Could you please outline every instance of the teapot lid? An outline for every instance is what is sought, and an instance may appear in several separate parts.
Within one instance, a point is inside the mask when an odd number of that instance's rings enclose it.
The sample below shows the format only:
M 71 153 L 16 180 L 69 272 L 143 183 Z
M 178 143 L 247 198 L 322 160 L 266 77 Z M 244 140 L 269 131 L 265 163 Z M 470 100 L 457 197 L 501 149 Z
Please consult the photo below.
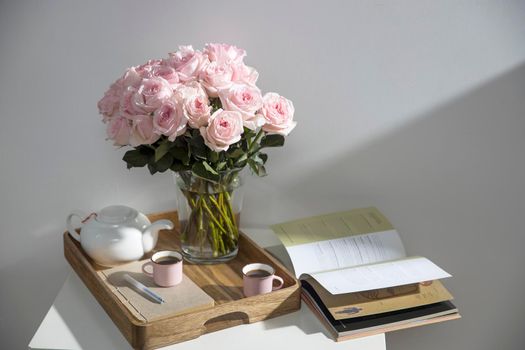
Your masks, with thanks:
M 139 213 L 134 209 L 126 206 L 118 205 L 112 205 L 114 206 L 109 206 L 102 209 L 97 215 L 96 220 L 103 223 L 112 224 L 119 224 L 135 218 Z

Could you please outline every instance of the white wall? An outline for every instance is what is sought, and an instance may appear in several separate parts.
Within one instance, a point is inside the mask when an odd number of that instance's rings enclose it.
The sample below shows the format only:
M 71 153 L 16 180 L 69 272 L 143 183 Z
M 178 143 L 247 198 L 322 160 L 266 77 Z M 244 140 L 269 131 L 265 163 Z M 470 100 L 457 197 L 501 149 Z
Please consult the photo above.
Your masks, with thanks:
M 395 333 L 387 336 L 388 349 L 522 349 L 525 341 L 525 307 L 523 302 L 525 255 L 524 213 L 525 209 L 525 5 L 524 1 L 402 1 L 184 1 L 124 2 L 17 1 L 0 3 L 0 337 L 3 349 L 24 349 L 70 270 L 62 255 L 61 235 L 66 214 L 74 207 L 92 211 L 111 203 L 124 203 L 147 212 L 174 208 L 173 180 L 167 174 L 151 177 L 145 169 L 126 170 L 121 152 L 104 141 L 104 129 L 95 105 L 109 84 L 128 66 L 161 56 L 187 42 L 201 48 L 205 42 L 229 42 L 248 50 L 247 62 L 259 70 L 262 91 L 274 90 L 294 100 L 298 125 L 283 148 L 271 152 L 267 179 L 250 178 L 243 220 L 246 225 L 263 225 L 307 215 L 369 205 L 378 206 L 398 228 L 410 252 L 427 256 L 455 275 L 448 283 L 465 318 L 459 321 Z

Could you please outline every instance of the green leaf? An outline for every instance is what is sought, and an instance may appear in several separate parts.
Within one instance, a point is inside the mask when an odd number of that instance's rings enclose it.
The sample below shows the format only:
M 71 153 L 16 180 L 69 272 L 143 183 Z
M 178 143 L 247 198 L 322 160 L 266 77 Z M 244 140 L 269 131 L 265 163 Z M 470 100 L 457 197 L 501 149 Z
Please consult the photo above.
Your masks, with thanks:
M 166 153 L 165 156 L 155 163 L 156 170 L 161 173 L 164 172 L 170 168 L 173 162 L 173 157 L 170 153 Z
M 148 164 L 148 169 L 151 175 L 154 175 L 157 171 L 156 166 L 153 164 Z
M 212 114 L 217 110 L 221 108 L 222 108 L 222 104 L 219 98 L 211 98 L 210 100 L 210 104 L 212 108 L 211 114 L 212 112 Z
M 217 167 L 217 171 L 221 171 L 222 170 L 226 167 L 227 163 L 228 162 L 223 161 L 223 162 L 218 163 Z
M 148 155 L 141 152 L 141 151 L 134 149 L 136 150 L 131 150 L 126 152 L 123 157 L 123 159 L 127 164 L 128 169 L 129 169 L 133 167 L 142 167 L 144 166 L 148 163 L 149 157 Z
M 264 165 L 267 162 L 268 156 L 267 154 L 263 153 L 259 153 L 258 156 L 262 161 Z
M 244 127 L 243 134 L 242 136 L 247 139 L 251 139 L 252 137 L 256 135 L 256 134 L 253 130 L 246 127 Z
M 238 143 L 239 146 L 238 147 L 242 149 L 245 152 L 247 152 L 249 148 L 248 138 L 247 136 L 243 134 L 240 141 Z
M 205 162 L 198 162 L 193 165 L 192 170 L 192 171 L 195 175 L 200 177 L 211 181 L 216 182 L 219 180 L 219 176 L 217 172 L 211 168 L 211 166 Z
M 244 160 L 236 162 L 234 165 L 235 168 L 243 168 L 245 167 L 247 163 L 247 159 L 244 159 Z
M 239 167 L 244 167 L 246 164 L 246 160 L 247 162 L 248 157 L 247 153 L 244 153 L 240 158 L 236 160 L 235 165 Z
M 165 142 L 160 143 L 160 144 L 155 150 L 155 162 L 157 162 L 162 158 L 170 151 L 170 147 L 172 146 L 172 143 L 166 140 Z
M 210 150 L 208 154 L 208 160 L 212 163 L 216 163 L 219 159 L 219 153 L 218 153 L 214 151 Z
M 187 165 L 185 165 L 181 162 L 175 159 L 174 159 L 171 166 L 170 165 L 170 170 L 177 172 L 182 171 L 189 170 L 192 168 Z
M 262 159 L 256 154 L 254 154 L 253 156 L 252 154 L 251 160 L 258 164 L 263 165 L 264 163 Z
M 284 143 L 285 139 L 283 135 L 275 134 L 268 134 L 262 138 L 260 144 L 261 148 L 266 147 L 279 147 L 284 145 Z
M 258 163 L 252 159 L 248 159 L 248 164 L 253 172 L 257 175 L 261 177 L 268 175 L 267 174 L 265 168 L 262 164 Z
M 215 175 L 218 175 L 217 171 L 206 162 L 202 162 L 202 163 L 207 171 Z
M 174 158 L 181 161 L 184 165 L 188 165 L 190 160 L 188 149 L 183 148 L 175 146 L 171 148 L 169 152 L 173 157 Z
M 200 159 L 206 160 L 207 152 L 207 146 L 205 145 L 203 137 L 199 134 L 196 134 L 190 141 L 190 151 L 193 156 Z
M 237 149 L 228 150 L 228 152 L 227 154 L 229 158 L 233 158 L 233 159 L 237 158 L 241 156 L 245 153 L 241 148 L 235 148 Z

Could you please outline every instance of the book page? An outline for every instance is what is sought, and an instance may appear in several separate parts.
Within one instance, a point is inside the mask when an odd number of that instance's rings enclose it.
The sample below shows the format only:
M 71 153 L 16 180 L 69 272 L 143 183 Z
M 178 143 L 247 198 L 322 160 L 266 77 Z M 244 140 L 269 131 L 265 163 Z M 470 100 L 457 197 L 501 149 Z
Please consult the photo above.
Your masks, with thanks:
M 422 257 L 416 257 L 374 264 L 353 267 L 315 273 L 310 273 L 310 276 L 314 278 L 327 290 L 332 294 L 336 294 L 349 293 L 391 287 L 402 285 L 434 280 L 450 277 L 452 276 L 427 259 Z
M 295 245 L 286 247 L 294 266 L 294 270 L 297 278 L 306 273 L 310 274 L 321 271 L 330 270 L 377 262 L 402 258 L 406 256 L 404 248 L 398 233 L 394 230 L 390 230 L 380 232 L 372 233 L 310 243 Z
M 386 217 L 375 208 L 370 208 L 356 209 L 348 211 L 329 214 L 291 221 L 271 226 L 273 230 L 286 248 L 292 246 L 303 244 L 335 239 L 351 236 L 383 231 L 393 230 L 393 227 Z

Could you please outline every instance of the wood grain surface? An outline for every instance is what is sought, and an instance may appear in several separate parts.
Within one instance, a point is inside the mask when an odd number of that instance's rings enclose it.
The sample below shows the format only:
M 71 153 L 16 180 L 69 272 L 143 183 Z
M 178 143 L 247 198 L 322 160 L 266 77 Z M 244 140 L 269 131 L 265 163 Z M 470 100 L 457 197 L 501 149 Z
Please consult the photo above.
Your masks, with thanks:
M 300 284 L 280 263 L 244 234 L 240 233 L 239 244 L 239 252 L 236 258 L 227 263 L 212 265 L 198 265 L 184 262 L 184 273 L 215 300 L 215 305 L 209 309 L 166 317 L 152 322 L 146 322 L 136 319 L 122 304 L 96 272 L 105 268 L 94 263 L 84 252 L 79 243 L 70 237 L 67 231 L 64 235 L 64 253 L 67 260 L 134 349 L 153 349 L 195 338 L 203 334 L 242 324 L 255 322 L 292 312 L 300 308 Z M 244 265 L 255 262 L 265 263 L 274 267 L 277 275 L 283 277 L 284 285 L 282 289 L 266 294 L 245 298 L 242 292 L 242 277 L 241 270 Z M 157 250 L 180 250 L 179 225 L 176 211 L 149 215 L 150 220 L 169 219 L 175 223 L 175 230 L 164 230 L 159 232 L 159 240 L 153 252 L 143 257 L 144 261 Z

